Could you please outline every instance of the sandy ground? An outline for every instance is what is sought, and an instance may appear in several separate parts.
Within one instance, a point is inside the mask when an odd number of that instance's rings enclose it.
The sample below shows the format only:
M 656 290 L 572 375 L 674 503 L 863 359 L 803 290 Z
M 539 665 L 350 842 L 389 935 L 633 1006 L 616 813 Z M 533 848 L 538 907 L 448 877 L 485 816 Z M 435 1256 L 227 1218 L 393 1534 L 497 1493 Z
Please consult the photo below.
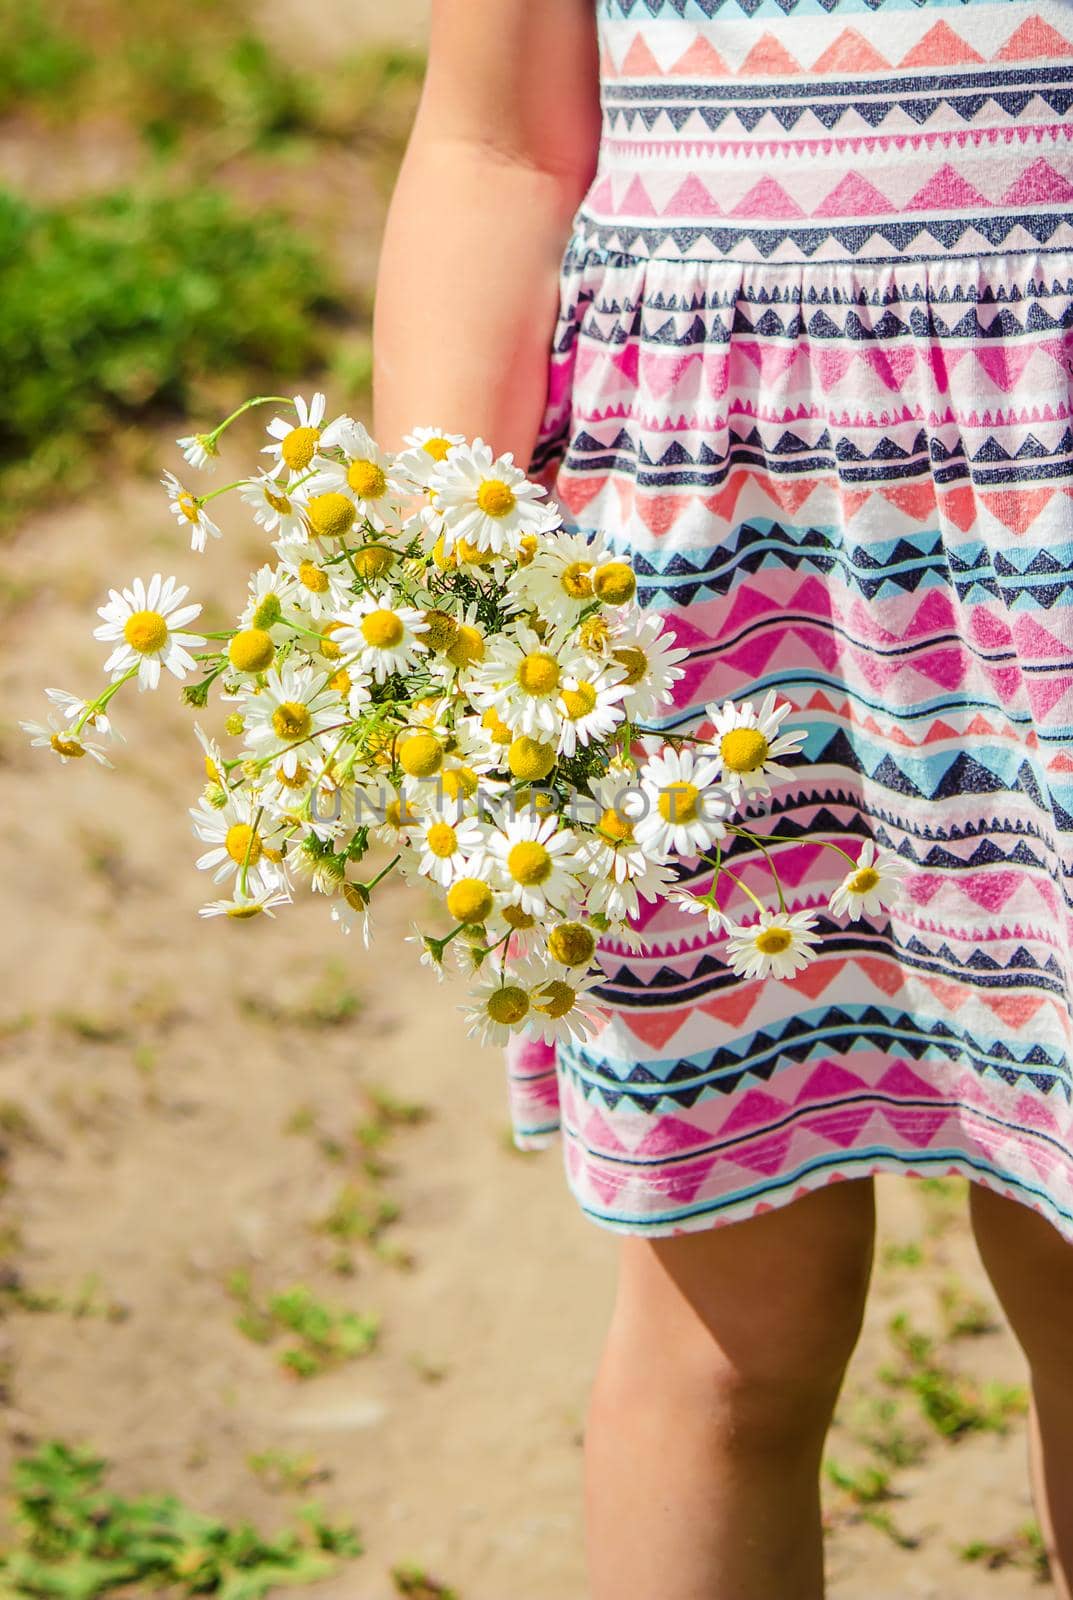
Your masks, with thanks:
M 414 908 L 396 895 L 383 902 L 371 955 L 342 938 L 310 899 L 271 925 L 198 924 L 204 891 L 185 814 L 202 781 L 191 717 L 170 694 L 129 698 L 118 714 L 130 742 L 117 773 L 57 764 L 26 748 L 14 720 L 38 712 L 41 685 L 93 685 L 103 655 L 89 634 L 104 587 L 159 568 L 179 573 L 219 621 L 231 614 L 262 548 L 240 524 L 202 561 L 183 550 L 152 480 L 109 484 L 107 459 L 98 496 L 29 521 L 6 554 L 2 599 L 7 615 L 0 767 L 6 823 L 0 842 L 6 913 L 0 933 L 0 1135 L 8 1187 L 0 1196 L 0 1231 L 9 1234 L 22 1291 L 5 1295 L 0 1356 L 7 1392 L 0 1414 L 0 1464 L 49 1436 L 90 1444 L 114 1462 L 113 1485 L 128 1492 L 172 1489 L 197 1507 L 275 1527 L 308 1493 L 273 1491 L 250 1469 L 250 1457 L 269 1451 L 310 1458 L 323 1506 L 361 1527 L 368 1553 L 313 1591 L 324 1600 L 387 1600 L 392 1563 L 418 1560 L 468 1600 L 584 1600 L 579 1486 L 584 1405 L 612 1295 L 616 1242 L 574 1212 L 555 1151 L 525 1158 L 509 1149 L 500 1063 L 466 1041 L 452 998 L 399 947 Z M 893 1475 L 887 1531 L 865 1520 L 843 1492 L 828 1490 L 830 1591 L 835 1600 L 1007 1600 L 1048 1591 L 1018 1567 L 966 1565 L 957 1552 L 972 1540 L 1003 1541 L 1029 1518 L 1022 1424 L 944 1442 L 903 1399 L 898 1417 L 921 1458 Z M 897 1310 L 936 1330 L 943 1285 L 986 1302 L 992 1329 L 944 1341 L 942 1355 L 960 1374 L 1018 1384 L 1025 1374 L 973 1256 L 962 1205 L 890 1180 L 881 1185 L 882 1233 L 869 1316 L 831 1439 L 830 1456 L 849 1466 L 868 1461 L 861 1410 L 889 1393 L 877 1374 L 893 1358 L 888 1322 Z M 380 1315 L 383 1335 L 373 1354 L 303 1382 L 282 1375 L 276 1352 L 239 1332 L 227 1279 L 241 1268 L 261 1295 L 301 1282 L 330 1304 Z M 273 3 L 267 26 L 302 49 L 329 59 L 342 29 L 418 37 L 426 5 Z M 372 1087 L 429 1108 L 429 1119 L 395 1133 L 379 1180 L 364 1179 L 354 1130 Z M 320 1226 L 348 1182 L 400 1208 L 380 1254 L 360 1241 L 344 1251 Z M 372 258 L 380 206 L 356 164 L 333 175 L 336 215 L 359 260 Z M 26 1291 L 88 1302 L 88 1312 L 26 1310 Z

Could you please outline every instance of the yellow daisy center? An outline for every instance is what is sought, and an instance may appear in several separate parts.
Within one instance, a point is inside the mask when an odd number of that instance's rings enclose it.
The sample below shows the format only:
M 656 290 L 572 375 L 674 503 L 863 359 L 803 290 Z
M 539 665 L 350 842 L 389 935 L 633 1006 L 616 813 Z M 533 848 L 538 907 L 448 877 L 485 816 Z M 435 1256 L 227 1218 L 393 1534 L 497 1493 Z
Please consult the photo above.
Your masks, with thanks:
M 383 575 L 391 566 L 395 558 L 394 552 L 382 546 L 368 545 L 354 552 L 352 559 L 356 570 L 361 578 L 367 581 L 374 581 Z
M 460 538 L 457 543 L 457 559 L 462 562 L 481 567 L 489 565 L 496 559 L 493 550 L 484 550 L 465 538 Z
M 342 653 L 341 648 L 333 636 L 343 624 L 337 623 L 330 623 L 322 633 L 319 647 L 320 653 L 326 660 L 334 660 L 339 658 Z
M 564 690 L 561 696 L 568 720 L 579 720 L 590 714 L 596 708 L 598 696 L 594 686 L 586 681 L 579 681 L 574 689 Z
M 332 674 L 327 683 L 327 687 L 344 696 L 348 695 L 352 686 L 352 679 L 346 668 L 341 668 Z
M 776 955 L 784 953 L 793 943 L 793 934 L 785 928 L 765 928 L 757 933 L 754 938 L 755 948 L 764 955 Z
M 552 873 L 553 863 L 551 855 L 543 845 L 534 840 L 523 840 L 512 847 L 507 856 L 507 869 L 514 881 L 524 886 L 534 886 L 545 882 Z
M 226 916 L 231 919 L 238 920 L 248 920 L 260 914 L 263 909 L 261 903 L 254 902 L 247 904 L 234 904 L 227 907 Z
M 478 776 L 472 769 L 465 767 L 457 767 L 444 772 L 442 778 L 444 792 L 450 799 L 471 798 L 478 790 Z
M 626 562 L 610 562 L 598 568 L 593 577 L 592 584 L 595 595 L 603 603 L 614 606 L 624 605 L 634 598 L 637 586 L 635 574 Z
M 350 463 L 347 472 L 347 480 L 350 487 L 358 497 L 364 500 L 373 500 L 383 496 L 387 488 L 387 478 L 382 468 L 376 462 L 366 459 L 359 459 Z
M 560 679 L 559 666 L 554 657 L 548 654 L 536 652 L 525 656 L 518 665 L 516 673 L 516 680 L 523 690 L 531 695 L 542 696 L 549 695 L 557 689 Z
M 647 655 L 637 646 L 623 646 L 612 650 L 612 658 L 624 668 L 625 676 L 622 681 L 629 686 L 635 686 L 642 681 L 648 668 Z
M 552 959 L 567 967 L 589 965 L 595 950 L 595 939 L 590 930 L 579 922 L 563 923 L 553 929 L 548 937 L 547 947 Z
M 865 867 L 858 870 L 849 878 L 847 887 L 852 894 L 866 895 L 878 887 L 881 881 L 879 872 L 873 867 Z
M 325 538 L 342 538 L 350 530 L 356 518 L 356 510 L 352 502 L 343 494 L 336 492 L 329 492 L 312 497 L 308 502 L 307 511 L 308 520 L 316 533 Z
M 159 612 L 151 610 L 141 610 L 130 614 L 124 625 L 124 636 L 127 643 L 140 654 L 151 654 L 160 650 L 166 645 L 168 638 L 168 626 L 166 620 Z
M 537 782 L 547 776 L 553 769 L 556 759 L 556 746 L 539 742 L 527 736 L 520 736 L 512 741 L 508 754 L 508 766 L 514 777 L 526 782 Z
M 176 503 L 185 518 L 193 524 L 198 522 L 200 513 L 197 498 L 188 491 L 182 491 L 176 498 Z
M 449 570 L 457 566 L 457 558 L 455 552 L 447 550 L 444 536 L 440 534 L 433 547 L 433 559 L 437 567 L 441 570 Z
M 52 749 L 58 754 L 65 757 L 78 759 L 85 756 L 86 752 L 83 746 L 78 742 L 63 738 L 59 733 L 52 735 L 49 742 Z
M 493 1022 L 505 1025 L 513 1025 L 521 1021 L 529 1011 L 529 998 L 524 989 L 513 985 L 507 985 L 493 992 L 486 1001 L 486 1010 L 489 1017 Z
M 309 769 L 304 763 L 298 763 L 293 773 L 289 776 L 282 764 L 275 769 L 275 778 L 282 787 L 294 790 L 298 790 L 304 787 L 309 777 Z
M 449 859 L 456 851 L 458 843 L 456 830 L 450 824 L 441 821 L 432 824 L 428 829 L 426 835 L 426 844 L 431 853 L 441 859 Z
M 312 718 L 307 706 L 299 702 L 282 702 L 273 713 L 272 722 L 273 731 L 279 739 L 287 741 L 296 741 L 308 737 L 312 727 Z
M 485 651 L 485 641 L 478 629 L 467 624 L 459 624 L 456 636 L 445 652 L 446 658 L 452 665 L 461 668 L 484 659 Z
M 525 567 L 531 564 L 538 550 L 538 541 L 536 536 L 529 534 L 523 536 L 519 542 L 519 547 L 516 553 L 516 559 L 519 567 Z
M 300 563 L 298 571 L 299 580 L 308 590 L 314 593 L 325 593 L 330 587 L 328 576 L 310 560 L 305 560 Z
M 260 859 L 262 852 L 262 844 L 259 836 L 249 824 L 237 823 L 229 828 L 225 838 L 225 848 L 229 857 L 240 866 L 247 863 L 252 866 Z
M 292 509 L 290 500 L 287 496 L 275 493 L 272 489 L 264 487 L 264 497 L 269 506 L 280 515 L 289 515 Z
M 502 917 L 509 927 L 516 931 L 528 931 L 534 927 L 536 920 L 534 916 L 523 911 L 520 906 L 506 905 L 502 911 Z
M 403 640 L 405 633 L 404 625 L 399 617 L 390 610 L 382 608 L 372 611 L 363 618 L 360 627 L 364 639 L 369 646 L 378 649 L 390 650 L 396 648 Z
M 458 922 L 469 925 L 481 923 L 490 915 L 494 905 L 494 897 L 489 886 L 477 878 L 459 878 L 451 887 L 446 898 L 448 911 Z
M 274 593 L 269 593 L 262 597 L 253 613 L 252 626 L 259 629 L 268 629 L 280 621 L 282 614 L 282 606 L 278 596 Z
M 533 1003 L 534 1009 L 554 1019 L 566 1016 L 573 1008 L 577 992 L 568 984 L 561 980 L 553 980 L 540 986 Z
M 426 778 L 436 774 L 443 762 L 443 748 L 439 741 L 430 734 L 417 734 L 405 740 L 399 748 L 399 762 L 405 772 L 410 776 L 418 778 Z
M 570 598 L 580 600 L 590 598 L 593 594 L 592 563 L 578 561 L 570 564 L 563 568 L 560 578 L 561 587 Z
M 607 808 L 603 812 L 598 825 L 598 831 L 616 844 L 632 842 L 634 837 L 632 825 L 629 819 L 613 808 Z
M 610 637 L 610 628 L 606 619 L 600 615 L 591 618 L 583 624 L 579 632 L 579 641 L 583 649 L 598 654 L 603 651 Z
M 516 507 L 516 497 L 510 486 L 501 480 L 491 479 L 482 482 L 476 496 L 478 508 L 487 515 L 497 519 L 507 516 Z
M 441 436 L 434 436 L 425 441 L 422 448 L 431 458 L 438 462 L 444 461 L 452 445 L 449 440 Z
M 700 792 L 695 785 L 685 782 L 678 782 L 666 786 L 660 793 L 658 804 L 659 815 L 666 821 L 672 824 L 689 822 L 695 819 Z
M 720 751 L 724 766 L 730 771 L 740 774 L 753 772 L 761 768 L 768 757 L 770 750 L 768 740 L 758 728 L 736 728 L 724 735 L 720 742 Z
M 281 442 L 281 457 L 288 468 L 293 472 L 300 472 L 309 467 L 314 457 L 320 438 L 320 428 L 301 426 L 290 431 Z
M 512 730 L 501 720 L 494 708 L 488 708 L 481 716 L 481 725 L 488 732 L 493 744 L 508 745 L 514 740 Z
M 237 633 L 229 643 L 228 654 L 231 663 L 238 672 L 263 672 L 270 666 L 275 654 L 275 646 L 269 634 L 260 628 L 250 628 Z
M 454 641 L 458 633 L 458 625 L 450 615 L 442 610 L 433 609 L 424 612 L 423 618 L 427 625 L 427 630 L 423 636 L 423 641 L 436 653 L 444 653 Z

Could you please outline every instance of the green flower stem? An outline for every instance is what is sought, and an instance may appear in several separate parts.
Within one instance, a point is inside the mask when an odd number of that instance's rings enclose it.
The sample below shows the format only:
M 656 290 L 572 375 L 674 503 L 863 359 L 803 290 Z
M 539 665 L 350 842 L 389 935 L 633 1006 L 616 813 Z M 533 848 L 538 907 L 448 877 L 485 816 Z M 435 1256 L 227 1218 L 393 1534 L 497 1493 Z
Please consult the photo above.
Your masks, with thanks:
M 131 667 L 96 698 L 87 704 L 74 726 L 70 731 L 75 734 L 79 733 L 86 723 L 93 715 L 104 710 L 120 689 L 138 673 L 140 662 Z
M 778 897 L 780 911 L 785 912 L 787 908 L 782 884 L 771 852 L 765 844 L 761 842 L 760 837 L 733 825 L 728 831 L 753 843 L 763 855 L 770 869 Z
M 293 397 L 259 396 L 248 400 L 241 405 L 208 434 L 203 436 L 214 446 L 225 431 L 239 418 L 254 407 L 270 404 L 294 407 Z
M 372 890 L 385 878 L 392 872 L 401 860 L 401 853 L 398 853 L 389 864 L 378 873 L 376 877 L 369 882 L 364 886 L 367 893 L 371 894 Z
M 243 479 L 215 488 L 203 495 L 194 497 L 198 506 L 202 506 L 223 495 L 243 486 L 249 480 Z
M 263 805 L 257 809 L 251 829 L 241 869 L 240 877 L 239 892 L 245 896 L 247 889 L 248 872 L 253 845 L 264 809 Z
M 734 873 L 724 864 L 721 868 L 721 874 L 729 878 L 757 907 L 763 913 L 766 909 L 760 898 Z

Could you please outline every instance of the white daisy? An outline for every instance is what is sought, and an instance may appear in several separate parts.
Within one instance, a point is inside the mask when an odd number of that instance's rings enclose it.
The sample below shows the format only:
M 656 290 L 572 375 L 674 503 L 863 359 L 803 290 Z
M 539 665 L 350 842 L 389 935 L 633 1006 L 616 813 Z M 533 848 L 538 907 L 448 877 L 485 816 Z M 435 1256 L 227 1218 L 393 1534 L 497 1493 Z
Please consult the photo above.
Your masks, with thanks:
M 779 764 L 779 757 L 797 753 L 808 736 L 804 730 L 779 735 L 779 727 L 792 709 L 789 702 L 776 703 L 775 691 L 769 691 L 758 710 L 750 700 L 737 707 L 730 701 L 708 704 L 705 712 L 714 725 L 712 744 L 721 764 L 721 778 L 734 804 L 742 797 L 761 796 L 771 792 L 771 778 L 791 778 L 791 770 Z
M 577 650 L 552 634 L 543 639 L 529 626 L 518 623 L 513 634 L 495 637 L 484 660 L 475 666 L 466 686 L 471 700 L 478 709 L 492 708 L 511 732 L 547 743 L 558 743 L 563 721 L 560 698 L 565 682 L 571 678 L 583 679 L 591 667 Z
M 395 458 L 394 468 L 397 475 L 408 480 L 418 489 L 427 489 L 439 463 L 445 459 L 452 448 L 466 443 L 465 436 L 433 428 L 419 428 L 405 436 L 404 442 L 408 448 Z
M 333 897 L 330 914 L 340 931 L 348 935 L 356 931 L 360 933 L 364 947 L 369 949 L 372 939 L 372 928 L 370 912 L 370 898 L 364 887 L 348 881 L 339 886 L 339 892 Z
M 574 970 L 553 967 L 545 976 L 537 981 L 530 990 L 529 1033 L 549 1045 L 561 1041 L 585 1041 L 595 1033 L 599 1020 L 596 1007 L 588 997 L 591 990 L 603 982 L 605 976 L 600 970 L 582 977 Z
M 229 899 L 222 899 L 211 902 L 200 908 L 199 915 L 206 918 L 222 916 L 237 920 L 248 920 L 260 914 L 274 917 L 276 907 L 292 903 L 290 893 L 280 889 L 267 889 L 255 894 L 243 893 L 237 886 L 234 895 Z
M 341 624 L 332 636 L 346 657 L 354 656 L 359 671 L 370 673 L 377 683 L 384 683 L 392 673 L 404 673 L 411 669 L 427 648 L 420 636 L 429 629 L 422 612 L 413 607 L 394 605 L 377 595 L 367 594 L 353 603 L 347 611 L 338 613 L 334 620 Z
M 720 936 L 731 931 L 736 926 L 719 908 L 710 902 L 687 891 L 676 890 L 667 895 L 668 900 L 687 915 L 706 916 L 709 930 L 713 935 Z
M 532 560 L 512 573 L 507 584 L 508 591 L 516 596 L 523 605 L 534 608 L 554 623 L 574 624 L 585 607 L 592 605 L 594 597 L 592 574 L 595 566 L 608 557 L 602 540 L 589 541 L 584 534 L 559 533 L 538 545 Z
M 159 573 L 152 576 L 147 587 L 139 577 L 121 592 L 110 590 L 108 604 L 97 609 L 104 622 L 94 629 L 94 638 L 104 641 L 119 641 L 104 664 L 104 671 L 111 673 L 114 682 L 136 665 L 140 690 L 158 687 L 162 666 L 179 680 L 196 669 L 196 663 L 187 649 L 206 644 L 204 637 L 181 630 L 201 612 L 200 604 L 183 605 L 189 586 L 177 586 L 174 578 L 163 579 Z
M 243 629 L 257 628 L 268 633 L 275 643 L 280 643 L 293 632 L 286 623 L 286 611 L 292 607 L 298 582 L 295 573 L 282 564 L 275 567 L 265 564 L 251 576 L 248 585 L 248 601 L 240 616 L 240 624 Z
M 558 745 L 559 754 L 572 757 L 579 747 L 610 737 L 625 715 L 620 703 L 626 690 L 605 673 L 589 668 L 582 677 L 575 672 L 565 677 L 557 705 L 563 718 Z
M 220 539 L 222 535 L 220 528 L 207 514 L 199 498 L 186 489 L 171 472 L 166 471 L 160 483 L 165 487 L 170 503 L 169 507 L 183 529 L 190 531 L 191 549 L 199 553 L 204 553 L 208 538 Z
M 616 626 L 606 638 L 606 652 L 622 673 L 621 680 L 626 690 L 625 709 L 631 721 L 644 723 L 658 717 L 673 700 L 673 685 L 685 675 L 680 663 L 688 659 L 689 651 L 672 645 L 676 635 L 665 629 L 659 615 L 637 611 L 629 616 L 621 627 Z
M 46 724 L 29 720 L 19 722 L 20 729 L 30 737 L 31 747 L 49 747 L 60 759 L 62 764 L 88 755 L 103 766 L 111 768 L 113 764 L 96 741 L 87 738 L 81 729 L 76 735 L 68 725 L 67 719 L 60 719 L 50 712 Z
M 691 750 L 676 751 L 669 747 L 662 753 L 647 760 L 640 771 L 640 785 L 647 804 L 646 814 L 634 824 L 634 836 L 652 859 L 660 861 L 672 854 L 689 857 L 701 854 L 726 835 L 724 821 L 728 811 L 727 795 L 717 786 L 720 768 L 718 761 L 710 757 L 698 756 Z
M 649 858 L 635 838 L 634 826 L 649 802 L 640 791 L 635 775 L 619 769 L 589 783 L 592 796 L 575 796 L 576 820 L 583 822 L 584 830 L 579 836 L 578 859 L 597 877 L 609 876 L 618 882 L 644 874 L 650 866 Z
M 471 1004 L 460 1007 L 466 1018 L 468 1035 L 477 1037 L 482 1044 L 504 1045 L 525 1023 L 531 1012 L 530 992 L 526 984 L 513 974 L 497 974 L 491 976 L 471 991 Z
M 601 913 L 618 925 L 638 916 L 641 900 L 652 902 L 666 897 L 677 883 L 677 876 L 672 866 L 647 860 L 643 870 L 631 870 L 628 876 L 619 877 L 613 869 L 600 877 L 595 877 L 588 890 L 586 905 L 590 913 Z
M 846 914 L 855 919 L 867 914 L 874 915 L 882 911 L 896 898 L 899 886 L 909 870 L 908 864 L 890 850 L 878 849 L 870 839 L 863 844 L 855 866 L 843 879 L 829 899 L 829 908 L 835 916 Z
M 415 847 L 421 853 L 417 868 L 419 874 L 431 878 L 446 889 L 458 877 L 479 869 L 486 834 L 476 819 L 461 816 L 456 808 L 434 810 L 425 816 L 413 836 Z
M 754 925 L 732 927 L 729 933 L 726 952 L 727 963 L 737 975 L 749 979 L 766 977 L 787 978 L 808 965 L 815 955 L 820 936 L 815 931 L 817 917 L 811 911 L 787 912 L 763 911 Z
M 271 473 L 263 473 L 241 484 L 239 494 L 244 503 L 251 507 L 255 522 L 269 535 L 282 540 L 305 539 L 306 529 L 299 505 Z
M 194 723 L 195 734 L 202 748 L 206 780 L 218 790 L 226 790 L 228 786 L 227 768 L 223 754 L 218 743 L 205 733 L 199 724 Z
M 315 620 L 337 613 L 352 598 L 349 571 L 340 563 L 327 561 L 319 545 L 311 541 L 292 540 L 278 546 L 281 567 L 293 576 L 294 584 L 290 599 L 290 608 L 304 625 L 309 617 Z
M 124 737 L 115 727 L 106 711 L 102 710 L 89 711 L 89 704 L 85 699 L 67 691 L 56 688 L 45 688 L 45 694 L 50 702 L 66 719 L 68 725 L 74 724 L 87 713 L 83 726 L 96 734 L 117 742 L 125 743 Z
M 471 444 L 453 447 L 432 475 L 430 487 L 435 497 L 435 505 L 442 518 L 445 550 L 449 551 L 462 539 L 479 551 L 490 551 L 498 555 L 517 550 L 523 536 L 546 534 L 559 524 L 556 508 L 538 503 L 547 491 L 531 481 L 515 464 L 511 453 L 494 460 L 490 448 L 479 438 Z
M 195 434 L 188 436 L 182 436 L 176 441 L 187 463 L 199 470 L 214 470 L 218 448 L 212 435 Z
M 338 694 L 308 667 L 295 668 L 287 665 L 279 669 L 272 669 L 265 676 L 263 685 L 255 694 L 242 691 L 231 698 L 241 702 L 245 741 L 256 757 L 264 760 L 278 758 L 287 776 L 296 774 L 300 760 L 308 765 L 317 755 L 316 737 L 327 728 L 338 726 L 343 719 Z
M 497 869 L 500 885 L 509 901 L 535 916 L 542 916 L 550 905 L 563 906 L 578 890 L 570 875 L 577 864 L 575 835 L 569 829 L 561 829 L 557 817 L 521 813 L 504 824 L 488 838 L 488 852 Z
M 376 529 L 383 529 L 397 512 L 404 490 L 397 480 L 393 458 L 379 447 L 361 423 L 345 417 L 332 427 L 331 443 L 342 451 L 346 459 L 343 463 L 327 461 L 303 485 L 302 494 L 307 500 L 332 493 L 344 495 L 353 503 L 357 516 L 367 519 Z
M 246 794 L 231 793 L 222 807 L 213 806 L 204 796 L 190 812 L 197 838 L 211 847 L 196 860 L 197 869 L 213 872 L 213 881 L 218 883 L 235 876 L 240 885 L 245 871 L 245 890 L 256 894 L 284 887 L 284 878 L 279 866 L 269 858 L 264 832 L 254 826 L 257 810 L 256 801 Z
M 275 458 L 273 477 L 287 471 L 292 481 L 309 471 L 316 461 L 321 445 L 326 404 L 324 393 L 316 392 L 309 403 L 301 396 L 295 396 L 293 401 L 298 423 L 277 416 L 267 425 L 267 432 L 274 442 L 261 451 Z

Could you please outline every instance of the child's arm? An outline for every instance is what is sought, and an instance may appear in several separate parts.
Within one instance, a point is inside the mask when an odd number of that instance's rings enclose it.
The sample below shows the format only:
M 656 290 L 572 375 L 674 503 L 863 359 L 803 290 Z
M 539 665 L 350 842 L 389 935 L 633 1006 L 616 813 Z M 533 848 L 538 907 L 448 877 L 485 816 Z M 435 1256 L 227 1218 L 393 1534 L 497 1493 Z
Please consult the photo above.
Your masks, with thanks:
M 511 449 L 523 469 L 528 463 L 544 404 L 548 354 L 556 316 L 558 270 L 571 219 L 594 171 L 599 135 L 598 69 L 593 0 L 433 0 L 429 70 L 419 111 L 390 209 L 377 281 L 374 345 L 375 431 L 380 442 L 393 449 L 413 426 L 430 425 L 487 439 L 497 453 Z

